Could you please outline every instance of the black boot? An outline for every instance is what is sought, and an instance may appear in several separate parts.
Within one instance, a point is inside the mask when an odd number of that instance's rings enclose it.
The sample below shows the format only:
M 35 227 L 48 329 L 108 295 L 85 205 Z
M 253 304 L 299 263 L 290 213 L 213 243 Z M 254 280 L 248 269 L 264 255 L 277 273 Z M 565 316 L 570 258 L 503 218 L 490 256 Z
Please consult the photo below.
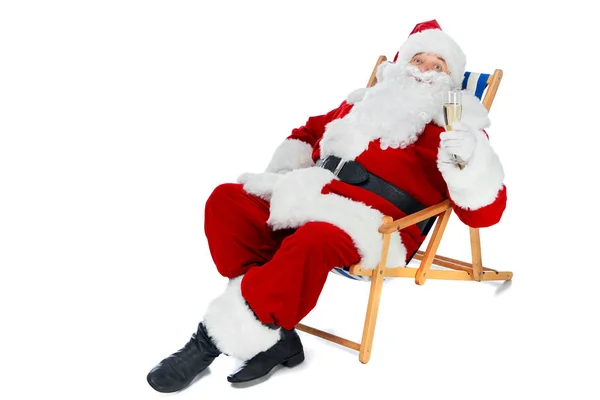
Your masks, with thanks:
M 287 330 L 281 328 L 282 336 L 277 343 L 267 350 L 258 354 L 251 359 L 241 368 L 227 378 L 229 382 L 236 383 L 247 382 L 265 376 L 276 366 L 280 364 L 289 367 L 293 367 L 303 362 L 304 358 L 303 346 L 295 329 Z
M 183 389 L 189 385 L 197 375 L 206 369 L 221 352 L 216 347 L 209 336 L 204 326 L 201 322 L 198 327 L 197 333 L 193 334 L 188 343 L 181 349 L 163 360 L 148 373 L 147 380 L 151 387 L 159 392 L 168 393 L 175 392 Z

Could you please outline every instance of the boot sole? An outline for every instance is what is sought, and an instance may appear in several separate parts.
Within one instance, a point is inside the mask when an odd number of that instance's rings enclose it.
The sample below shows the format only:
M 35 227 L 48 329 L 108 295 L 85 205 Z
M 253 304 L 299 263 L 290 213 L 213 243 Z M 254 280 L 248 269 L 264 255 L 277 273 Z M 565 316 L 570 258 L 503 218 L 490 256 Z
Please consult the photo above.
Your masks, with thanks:
M 231 377 L 227 377 L 228 381 L 235 384 L 241 383 L 245 383 L 253 381 L 262 378 L 266 376 L 278 365 L 283 365 L 289 368 L 292 368 L 300 364 L 305 360 L 305 356 L 303 350 L 302 351 L 286 359 L 280 363 L 274 366 L 262 375 L 248 379 L 244 380 L 231 380 Z
M 291 368 L 296 366 L 303 362 L 305 360 L 305 356 L 303 351 L 302 351 L 282 362 L 281 364 L 287 367 Z

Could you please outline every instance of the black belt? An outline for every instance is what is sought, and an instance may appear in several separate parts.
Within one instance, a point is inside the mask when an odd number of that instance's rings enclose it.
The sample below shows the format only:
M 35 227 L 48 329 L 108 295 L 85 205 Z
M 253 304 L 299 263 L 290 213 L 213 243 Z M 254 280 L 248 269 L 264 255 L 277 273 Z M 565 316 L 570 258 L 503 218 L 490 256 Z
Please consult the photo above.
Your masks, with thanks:
M 351 185 L 360 187 L 380 196 L 391 203 L 407 215 L 409 215 L 424 209 L 426 207 L 401 189 L 381 178 L 369 172 L 358 162 L 351 160 L 343 160 L 336 156 L 329 156 L 324 159 L 318 159 L 316 166 L 329 170 L 342 181 Z M 435 218 L 433 217 L 416 224 L 421 231 L 422 235 L 426 235 L 434 222 Z

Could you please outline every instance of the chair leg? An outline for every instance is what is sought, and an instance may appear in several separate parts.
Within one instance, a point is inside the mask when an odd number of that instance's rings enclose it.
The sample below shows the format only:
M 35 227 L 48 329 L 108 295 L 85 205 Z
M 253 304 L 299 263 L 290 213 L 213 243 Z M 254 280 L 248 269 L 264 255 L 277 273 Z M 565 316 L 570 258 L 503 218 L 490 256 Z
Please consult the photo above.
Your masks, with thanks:
M 472 259 L 473 279 L 476 281 L 481 281 L 482 265 L 482 258 L 480 238 L 480 233 L 478 228 L 469 228 L 470 232 L 470 239 L 471 245 Z
M 438 220 L 435 227 L 429 243 L 415 276 L 415 283 L 422 286 L 425 282 L 426 278 L 434 259 L 441 240 L 445 229 L 448 223 L 452 209 L 447 209 Z
M 373 342 L 377 316 L 381 295 L 383 280 L 383 269 L 380 274 L 378 273 L 376 278 L 375 273 L 372 279 L 366 316 L 359 354 L 359 359 L 361 363 L 366 364 L 369 360 L 371 356 L 371 351 Z
M 385 266 L 387 263 L 387 258 L 391 234 L 383 234 L 383 241 L 382 257 L 378 265 L 372 274 L 370 292 L 362 338 L 359 353 L 359 359 L 361 363 L 365 364 L 370 360 L 379 305 L 384 277 Z M 389 221 L 384 219 L 384 223 Z M 388 217 L 390 221 L 393 220 Z

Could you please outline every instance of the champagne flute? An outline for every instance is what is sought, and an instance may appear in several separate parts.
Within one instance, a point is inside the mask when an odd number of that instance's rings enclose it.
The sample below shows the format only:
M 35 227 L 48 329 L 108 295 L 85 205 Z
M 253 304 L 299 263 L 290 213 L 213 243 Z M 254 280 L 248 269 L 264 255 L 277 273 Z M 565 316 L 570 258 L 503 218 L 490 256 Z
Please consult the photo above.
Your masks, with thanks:
M 460 121 L 462 114 L 462 102 L 461 91 L 457 90 L 453 90 L 451 91 L 445 91 L 443 94 L 443 112 L 446 131 L 452 130 L 452 124 L 457 121 Z M 455 163 L 461 170 L 465 167 L 460 164 L 458 157 L 454 154 L 451 155 Z

